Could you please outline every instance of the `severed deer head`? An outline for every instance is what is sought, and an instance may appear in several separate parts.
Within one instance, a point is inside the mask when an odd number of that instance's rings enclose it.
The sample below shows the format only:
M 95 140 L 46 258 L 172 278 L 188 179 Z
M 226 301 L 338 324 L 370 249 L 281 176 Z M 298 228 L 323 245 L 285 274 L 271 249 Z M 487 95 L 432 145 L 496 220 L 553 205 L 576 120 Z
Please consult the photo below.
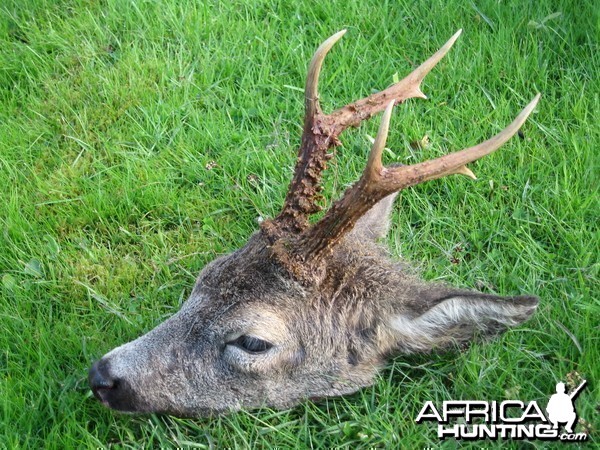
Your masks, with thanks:
M 329 50 L 344 35 L 345 29 L 326 40 L 318 49 L 310 63 L 306 85 L 304 127 L 294 175 L 281 212 L 275 219 L 264 221 L 245 246 L 231 254 L 218 258 L 202 269 L 191 294 L 179 312 L 147 334 L 106 354 L 89 370 L 89 381 L 95 396 L 111 409 L 132 412 L 158 412 L 184 416 L 205 416 L 264 406 L 288 408 L 306 399 L 347 394 L 372 384 L 376 374 L 391 355 L 442 349 L 471 341 L 474 336 L 493 336 L 530 318 L 539 301 L 535 296 L 504 297 L 422 281 L 389 258 L 377 242 L 388 230 L 389 216 L 396 193 L 401 189 L 451 174 L 460 174 L 475 178 L 466 165 L 496 150 L 516 133 L 539 101 L 539 93 L 506 129 L 481 144 L 419 164 L 383 166 L 382 157 L 393 107 L 411 98 L 426 98 L 420 89 L 421 82 L 459 37 L 460 30 L 438 51 L 404 79 L 382 91 L 325 115 L 319 106 L 317 84 L 322 63 Z M 337 137 L 348 127 L 355 127 L 379 111 L 385 111 L 362 177 L 312 226 L 308 217 L 319 211 L 320 183 L 331 149 L 341 144 Z

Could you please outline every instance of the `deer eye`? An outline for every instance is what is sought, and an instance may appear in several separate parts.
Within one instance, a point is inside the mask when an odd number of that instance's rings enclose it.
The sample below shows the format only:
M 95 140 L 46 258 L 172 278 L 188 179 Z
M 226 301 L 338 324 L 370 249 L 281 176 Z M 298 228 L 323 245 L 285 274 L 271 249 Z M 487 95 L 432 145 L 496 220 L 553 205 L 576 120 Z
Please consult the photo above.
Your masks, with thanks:
M 251 336 L 247 335 L 243 335 L 232 341 L 227 344 L 229 345 L 233 345 L 249 353 L 264 353 L 274 346 L 270 342 Z

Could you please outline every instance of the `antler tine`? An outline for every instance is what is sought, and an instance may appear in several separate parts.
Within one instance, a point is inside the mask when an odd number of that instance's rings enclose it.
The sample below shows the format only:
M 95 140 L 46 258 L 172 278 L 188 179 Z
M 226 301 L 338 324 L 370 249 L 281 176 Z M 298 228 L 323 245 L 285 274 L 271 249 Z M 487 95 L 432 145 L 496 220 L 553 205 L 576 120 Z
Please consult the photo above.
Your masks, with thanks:
M 332 47 L 343 37 L 347 30 L 343 29 L 330 37 L 320 45 L 314 54 L 309 66 L 305 88 L 305 106 L 306 120 L 312 119 L 316 114 L 321 112 L 318 101 L 318 84 L 321 68 L 325 57 Z
M 421 90 L 421 84 L 425 77 L 449 51 L 462 33 L 462 29 L 459 29 L 440 49 L 407 76 L 398 82 L 381 91 L 343 107 L 333 112 L 327 116 L 329 121 L 333 124 L 336 135 L 340 134 L 348 127 L 356 127 L 363 121 L 368 119 L 377 113 L 385 109 L 391 99 L 395 100 L 395 104 L 399 104 L 411 98 L 420 98 L 427 99 L 426 95 Z
M 448 52 L 462 33 L 462 29 L 459 29 L 440 49 L 424 62 L 407 77 L 405 77 L 414 83 L 415 97 L 419 97 L 425 99 L 427 98 L 420 89 L 420 84 L 426 76 Z
M 379 129 L 371 149 L 366 167 L 363 173 L 363 177 L 370 179 L 377 179 L 385 169 L 382 163 L 382 155 L 387 139 L 391 117 L 395 102 L 393 99 L 386 108 L 382 117 Z

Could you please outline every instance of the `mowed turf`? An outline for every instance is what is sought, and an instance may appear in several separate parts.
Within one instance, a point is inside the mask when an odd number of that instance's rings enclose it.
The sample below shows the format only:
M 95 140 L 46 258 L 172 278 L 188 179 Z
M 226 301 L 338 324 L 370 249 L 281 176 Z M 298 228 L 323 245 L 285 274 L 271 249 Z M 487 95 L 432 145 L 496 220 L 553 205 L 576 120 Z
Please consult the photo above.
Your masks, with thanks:
M 330 448 L 482 448 L 545 448 L 553 443 L 505 441 L 439 442 L 434 425 L 414 423 L 416 415 L 427 400 L 535 400 L 544 407 L 557 382 L 584 377 L 589 383 L 575 403 L 581 419 L 577 430 L 590 433 L 586 447 L 598 442 L 599 361 L 598 116 L 600 103 L 599 12 L 593 1 L 404 1 L 261 1 L 249 2 L 187 1 L 2 0 L 0 10 L 0 448 Z M 405 190 L 398 199 L 388 243 L 394 255 L 414 262 L 425 278 L 504 295 L 531 293 L 542 299 L 534 319 L 491 343 L 475 344 L 465 351 L 395 358 L 373 386 L 349 397 L 304 404 L 290 411 L 246 411 L 226 417 L 191 420 L 157 416 L 128 416 L 108 410 L 93 398 L 86 383 L 87 369 L 94 359 L 147 331 L 178 310 L 191 291 L 196 274 L 209 261 L 242 245 L 255 229 L 259 218 L 273 217 L 280 209 L 292 172 L 302 124 L 304 79 L 309 58 L 321 41 L 344 27 L 349 31 L 325 61 L 320 88 L 322 105 L 326 112 L 387 86 L 410 72 L 461 27 L 465 31 L 447 57 L 428 75 L 423 88 L 429 100 L 412 100 L 398 107 L 393 115 L 386 162 L 414 163 L 477 143 L 502 129 L 538 91 L 543 99 L 521 132 L 498 152 L 470 166 L 479 180 L 452 177 Z M 361 174 L 379 118 L 347 132 L 326 174 L 327 205 Z

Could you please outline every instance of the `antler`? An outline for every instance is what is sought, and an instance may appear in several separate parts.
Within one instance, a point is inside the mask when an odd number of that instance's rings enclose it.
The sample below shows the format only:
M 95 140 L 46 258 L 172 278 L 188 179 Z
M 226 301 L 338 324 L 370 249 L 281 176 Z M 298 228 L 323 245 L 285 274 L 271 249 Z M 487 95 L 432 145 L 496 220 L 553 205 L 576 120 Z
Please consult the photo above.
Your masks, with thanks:
M 476 178 L 466 165 L 496 150 L 515 134 L 533 110 L 540 97 L 540 93 L 528 104 L 512 123 L 494 137 L 478 145 L 432 160 L 409 166 L 384 167 L 381 159 L 387 136 L 393 106 L 410 98 L 426 98 L 419 88 L 422 80 L 449 50 L 460 34 L 461 29 L 433 55 L 404 79 L 382 91 L 337 110 L 328 115 L 322 113 L 318 100 L 318 78 L 324 58 L 329 50 L 345 34 L 343 30 L 329 38 L 319 47 L 310 63 L 305 92 L 305 105 L 306 113 L 301 145 L 293 179 L 290 185 L 283 209 L 277 218 L 262 223 L 262 230 L 271 241 L 273 253 L 286 268 L 299 279 L 313 279 L 320 270 L 323 258 L 373 205 L 391 193 L 430 180 L 453 174 L 460 174 Z M 360 179 L 344 193 L 343 197 L 335 203 L 320 221 L 309 228 L 308 217 L 321 209 L 316 203 L 319 197 L 322 172 L 332 155 L 328 153 L 329 149 L 340 144 L 338 137 L 348 126 L 356 126 L 376 113 L 386 109 L 365 169 Z
M 363 215 L 376 203 L 388 195 L 416 184 L 454 174 L 462 174 L 476 180 L 474 173 L 465 166 L 495 151 L 514 135 L 532 112 L 540 99 L 539 93 L 534 98 L 521 112 L 512 123 L 492 138 L 477 145 L 431 160 L 408 166 L 383 167 L 381 158 L 387 137 L 394 100 L 389 103 L 382 118 L 379 130 L 369 156 L 367 165 L 360 179 L 344 193 L 343 197 L 334 204 L 322 219 L 304 233 L 295 248 L 302 260 L 318 260 L 326 249 L 332 247 L 347 231 L 351 230 L 358 219 Z

